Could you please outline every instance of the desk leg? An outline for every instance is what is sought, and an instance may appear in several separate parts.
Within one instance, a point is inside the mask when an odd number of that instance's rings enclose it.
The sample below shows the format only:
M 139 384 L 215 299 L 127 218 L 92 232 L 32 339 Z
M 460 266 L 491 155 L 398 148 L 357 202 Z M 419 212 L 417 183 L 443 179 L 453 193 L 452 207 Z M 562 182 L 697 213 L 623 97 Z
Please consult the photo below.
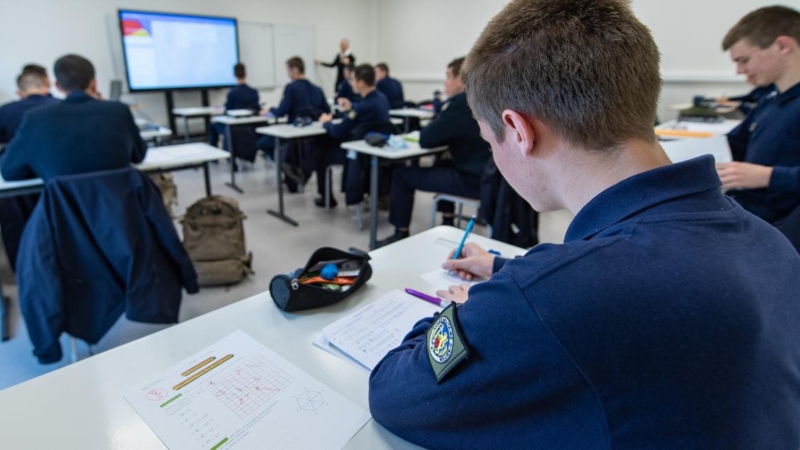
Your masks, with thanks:
M 209 162 L 204 162 L 203 165 L 204 178 L 205 184 L 206 194 L 208 197 L 212 196 L 212 191 L 210 179 L 210 175 Z
M 188 143 L 189 141 L 189 133 L 188 120 L 189 120 L 188 116 L 184 116 L 184 139 L 185 143 Z
M 275 140 L 275 152 L 276 176 L 278 184 L 279 209 L 278 211 L 272 210 L 267 210 L 268 214 L 278 218 L 291 225 L 298 226 L 298 222 L 285 215 L 284 210 L 283 188 L 283 184 L 281 180 L 282 174 L 282 152 L 280 139 L 276 137 Z
M 9 299 L 3 294 L 1 286 L 0 289 L 0 341 L 8 341 L 10 338 L 10 331 L 9 314 L 8 312 L 10 305 Z
M 236 159 L 235 154 L 232 142 L 231 126 L 228 124 L 226 127 L 226 136 L 227 146 L 230 154 L 231 170 L 231 181 L 225 184 L 241 194 L 245 193 L 236 183 L 235 177 Z
M 370 173 L 370 239 L 369 246 L 370 250 L 376 249 L 377 235 L 378 211 L 378 165 L 379 161 L 377 156 L 371 156 Z

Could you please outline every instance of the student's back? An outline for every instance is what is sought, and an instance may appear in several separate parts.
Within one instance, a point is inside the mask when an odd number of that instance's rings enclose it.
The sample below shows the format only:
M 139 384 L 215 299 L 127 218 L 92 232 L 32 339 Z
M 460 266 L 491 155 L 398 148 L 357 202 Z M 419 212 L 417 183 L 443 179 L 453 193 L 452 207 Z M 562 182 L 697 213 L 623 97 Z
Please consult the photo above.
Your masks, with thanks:
M 26 113 L 32 109 L 58 102 L 58 100 L 50 96 L 42 95 L 30 95 L 24 99 L 6 104 L 0 107 L 0 144 L 10 142 L 13 138 Z
M 306 117 L 315 120 L 322 114 L 330 112 L 330 108 L 321 89 L 313 84 L 308 79 L 298 79 L 286 86 L 283 99 L 278 107 L 271 110 L 276 117 L 288 116 L 289 122 L 293 122 L 298 118 Z
M 230 90 L 228 94 L 225 106 L 226 110 L 247 109 L 256 112 L 260 110 L 258 91 L 254 89 L 246 84 L 242 83 L 237 85 Z
M 15 180 L 40 177 L 46 180 L 62 175 L 123 168 L 143 160 L 147 149 L 139 135 L 139 131 L 127 106 L 117 102 L 96 100 L 83 91 L 75 91 L 68 95 L 67 100 L 30 111 L 20 127 L 14 141 L 9 144 L 0 165 L 3 177 L 8 180 Z
M 378 81 L 375 87 L 386 96 L 392 109 L 399 109 L 405 107 L 405 102 L 402 84 L 397 80 L 388 76 Z

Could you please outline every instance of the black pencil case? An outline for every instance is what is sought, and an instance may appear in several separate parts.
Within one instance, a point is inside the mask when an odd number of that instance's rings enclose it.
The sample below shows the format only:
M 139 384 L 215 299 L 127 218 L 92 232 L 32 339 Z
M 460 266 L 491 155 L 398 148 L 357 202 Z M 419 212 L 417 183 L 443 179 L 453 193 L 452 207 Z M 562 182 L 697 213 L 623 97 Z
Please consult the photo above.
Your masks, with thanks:
M 270 293 L 277 307 L 285 312 L 291 312 L 328 306 L 336 303 L 346 298 L 355 292 L 372 277 L 372 269 L 368 261 L 370 257 L 363 253 L 352 253 L 329 247 L 323 247 L 314 252 L 305 266 L 289 274 L 281 274 L 274 276 L 270 283 Z M 351 271 L 358 270 L 355 281 L 344 290 L 334 291 L 312 284 L 302 284 L 299 279 L 316 266 L 325 261 L 329 262 L 336 261 L 346 269 Z

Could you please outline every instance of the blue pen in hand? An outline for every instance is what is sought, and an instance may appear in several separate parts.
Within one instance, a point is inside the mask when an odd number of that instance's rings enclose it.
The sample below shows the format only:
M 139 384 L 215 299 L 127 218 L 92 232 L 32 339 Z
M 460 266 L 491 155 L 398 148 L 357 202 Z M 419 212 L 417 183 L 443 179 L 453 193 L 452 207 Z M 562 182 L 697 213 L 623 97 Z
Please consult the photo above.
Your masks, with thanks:
M 459 259 L 467 238 L 471 232 L 475 224 L 476 216 L 473 215 L 470 220 L 466 228 L 465 233 L 462 239 L 453 256 L 453 260 Z M 449 274 L 453 271 L 448 271 Z

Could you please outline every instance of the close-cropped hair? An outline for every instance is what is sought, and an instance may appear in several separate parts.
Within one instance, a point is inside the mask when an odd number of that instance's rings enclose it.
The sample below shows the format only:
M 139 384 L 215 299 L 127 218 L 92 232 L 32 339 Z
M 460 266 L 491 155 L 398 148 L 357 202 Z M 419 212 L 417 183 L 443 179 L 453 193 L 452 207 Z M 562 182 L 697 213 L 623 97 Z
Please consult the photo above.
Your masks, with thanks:
M 579 147 L 594 150 L 612 149 L 633 138 L 655 143 L 654 123 L 662 83 L 660 73 L 660 54 L 650 31 L 633 14 L 627 0 L 514 0 L 490 21 L 468 55 L 461 72 L 471 108 L 476 117 L 490 126 L 497 139 L 503 140 L 505 127 L 501 115 L 504 110 L 509 109 L 541 121 L 558 135 Z

